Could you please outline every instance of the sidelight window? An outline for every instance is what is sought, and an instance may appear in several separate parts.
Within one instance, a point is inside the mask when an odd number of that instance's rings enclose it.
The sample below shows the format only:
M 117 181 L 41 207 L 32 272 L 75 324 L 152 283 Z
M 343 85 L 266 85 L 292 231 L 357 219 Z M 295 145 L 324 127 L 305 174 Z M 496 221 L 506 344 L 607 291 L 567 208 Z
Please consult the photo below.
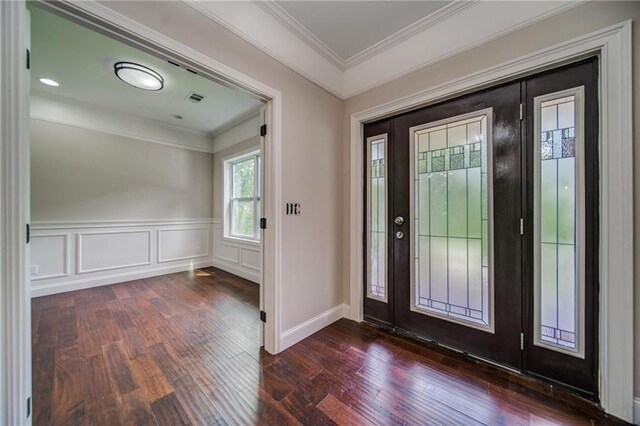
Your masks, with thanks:
M 584 87 L 577 88 L 535 98 L 534 188 L 534 274 L 535 344 L 580 357 L 584 357 L 584 210 L 584 137 L 583 133 Z
M 386 231 L 387 207 L 387 135 L 372 137 L 367 139 L 367 221 L 369 234 L 367 252 L 367 276 L 368 280 L 367 287 L 367 297 L 387 302 L 387 235 Z
M 492 309 L 492 192 L 489 184 L 491 180 L 491 134 L 492 110 L 490 109 L 412 128 L 411 193 L 412 230 L 411 234 L 412 262 L 412 310 L 487 331 L 493 332 Z

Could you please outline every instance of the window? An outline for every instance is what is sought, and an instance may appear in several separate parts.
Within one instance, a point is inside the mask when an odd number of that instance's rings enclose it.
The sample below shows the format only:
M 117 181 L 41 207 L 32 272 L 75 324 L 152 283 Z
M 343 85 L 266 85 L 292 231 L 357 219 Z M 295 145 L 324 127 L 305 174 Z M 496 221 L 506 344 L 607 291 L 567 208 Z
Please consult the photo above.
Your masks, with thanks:
M 258 150 L 225 161 L 225 198 L 226 202 L 225 215 L 225 236 L 235 238 L 254 240 L 260 240 L 260 234 L 259 222 L 260 212 L 260 155 Z

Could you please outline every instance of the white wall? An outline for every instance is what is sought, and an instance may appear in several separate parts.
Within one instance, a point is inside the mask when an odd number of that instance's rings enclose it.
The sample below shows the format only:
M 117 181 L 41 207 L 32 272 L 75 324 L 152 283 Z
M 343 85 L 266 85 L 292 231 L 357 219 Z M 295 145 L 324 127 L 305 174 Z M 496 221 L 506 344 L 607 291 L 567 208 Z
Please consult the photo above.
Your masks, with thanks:
M 84 122 L 79 126 L 76 105 L 62 100 L 46 99 L 47 105 L 57 105 L 61 108 L 36 108 L 37 116 L 31 119 L 31 197 L 32 237 L 31 250 L 32 296 L 36 296 L 119 282 L 211 265 L 213 242 L 212 196 L 213 192 L 213 154 L 182 146 L 185 140 L 193 141 L 191 132 L 183 132 L 176 128 L 150 127 L 151 131 L 146 132 L 147 120 L 138 123 L 130 115 L 122 128 L 137 129 L 136 137 L 130 137 L 108 130 L 116 122 L 100 121 L 100 117 L 110 114 L 97 107 L 85 108 L 81 116 Z M 150 142 L 159 136 L 162 142 Z
M 241 241 L 224 237 L 224 160 L 237 154 L 254 149 L 260 149 L 260 142 L 259 129 L 261 122 L 260 116 L 255 116 L 214 137 L 213 176 L 214 185 L 213 190 L 213 210 L 214 218 L 213 233 L 214 255 L 213 260 L 214 266 L 260 284 L 260 264 L 261 248 L 260 243 Z
M 634 79 L 633 96 L 635 148 L 634 152 L 635 220 L 634 224 L 635 242 L 634 262 L 635 302 L 635 394 L 638 398 L 637 406 L 640 411 L 640 147 L 638 142 L 640 133 L 640 62 L 640 2 L 629 2 L 610 1 L 606 2 L 590 2 L 525 28 L 489 42 L 371 90 L 346 101 L 343 119 L 343 167 L 345 179 L 343 183 L 343 203 L 342 218 L 344 238 L 345 262 L 349 262 L 349 210 L 348 197 L 349 173 L 350 115 L 431 88 L 510 60 L 566 41 L 630 19 L 633 20 L 633 59 Z M 347 284 L 344 289 L 344 303 L 349 303 L 349 289 Z M 344 283 L 349 283 L 349 270 L 345 266 L 343 278 Z

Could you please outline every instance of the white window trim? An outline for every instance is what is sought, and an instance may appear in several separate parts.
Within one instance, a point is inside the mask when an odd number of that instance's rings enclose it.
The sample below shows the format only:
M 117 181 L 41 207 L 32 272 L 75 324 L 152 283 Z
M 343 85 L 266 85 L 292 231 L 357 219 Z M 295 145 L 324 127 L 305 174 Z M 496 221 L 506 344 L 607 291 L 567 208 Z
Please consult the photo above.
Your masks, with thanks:
M 493 135 L 492 131 L 493 121 L 493 107 L 488 108 L 412 127 L 409 129 L 410 145 L 410 165 L 409 180 L 410 218 L 409 222 L 411 230 L 410 234 L 410 303 L 410 310 L 417 313 L 438 318 L 464 326 L 493 334 L 495 333 L 494 312 L 494 239 L 493 176 Z M 415 222 L 415 196 L 414 192 L 415 160 L 415 143 L 417 143 L 416 133 L 427 129 L 477 117 L 486 117 L 487 157 L 487 172 L 488 192 L 487 196 L 488 210 L 488 247 L 489 265 L 488 270 L 489 274 L 488 315 L 488 325 L 484 325 L 460 318 L 439 313 L 433 310 L 419 307 L 416 302 L 415 287 L 415 235 L 416 229 Z
M 259 148 L 253 147 L 223 158 L 223 210 L 223 240 L 245 243 L 260 246 L 260 229 L 259 225 L 260 219 L 260 209 L 254 212 L 254 238 L 244 237 L 231 234 L 231 204 L 232 184 L 231 170 L 232 164 L 241 162 L 254 157 L 259 157 L 257 170 L 254 170 L 254 183 L 258 189 L 258 199 L 261 203 L 262 195 L 262 186 L 260 180 L 261 173 L 260 169 L 262 166 L 261 152 Z M 246 200 L 255 200 L 255 196 Z
M 632 51 L 631 47 L 632 21 L 628 20 L 466 76 L 354 114 L 350 118 L 350 183 L 349 252 L 350 320 L 363 321 L 363 210 L 362 195 L 364 190 L 363 173 L 362 130 L 363 124 L 485 87 L 536 72 L 560 66 L 594 54 L 599 56 L 599 86 L 600 214 L 600 295 L 599 330 L 599 394 L 602 407 L 608 413 L 630 422 L 633 418 L 634 343 L 633 324 L 633 183 L 632 154 L 633 150 L 632 125 Z
M 583 359 L 585 358 L 585 213 L 584 197 L 586 192 L 585 188 L 584 129 L 584 86 L 573 88 L 540 96 L 534 97 L 534 145 L 533 149 L 534 189 L 534 283 L 534 345 Z M 575 321 L 576 349 L 570 349 L 541 339 L 541 297 L 542 287 L 540 274 L 541 270 L 541 187 L 540 183 L 541 175 L 541 106 L 543 102 L 574 95 L 575 127 L 575 167 L 576 187 L 575 204 L 576 212 L 575 239 L 576 251 L 575 274 L 575 303 L 577 308 L 575 314 Z

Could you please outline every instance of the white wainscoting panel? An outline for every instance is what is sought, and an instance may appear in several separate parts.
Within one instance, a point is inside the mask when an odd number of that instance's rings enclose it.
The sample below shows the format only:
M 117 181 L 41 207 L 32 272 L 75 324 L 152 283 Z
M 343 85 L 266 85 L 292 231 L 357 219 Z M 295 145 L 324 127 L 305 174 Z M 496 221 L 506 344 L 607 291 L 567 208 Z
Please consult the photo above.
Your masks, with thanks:
M 151 229 L 135 230 L 78 232 L 77 237 L 77 274 L 81 274 L 148 265 L 151 264 Z
M 191 228 L 181 229 L 177 228 L 171 229 L 162 229 L 158 231 L 158 263 L 162 263 L 180 260 L 192 259 L 205 256 L 209 256 L 209 244 L 211 232 L 210 227 L 202 227 L 198 228 Z
M 213 232 L 212 219 L 186 219 L 182 220 L 71 222 L 41 222 L 32 224 L 31 267 L 31 296 L 34 297 L 123 282 L 171 273 L 212 266 L 211 252 Z
M 70 234 L 66 233 L 54 233 L 44 234 L 31 236 L 31 265 L 37 265 L 37 271 L 32 271 L 31 280 L 36 281 L 69 276 L 70 270 L 70 246 L 69 242 Z
M 261 255 L 261 247 L 259 243 L 247 242 L 240 240 L 224 238 L 224 233 L 223 224 L 221 219 L 214 219 L 213 224 L 213 266 L 257 283 L 261 281 L 260 261 Z

